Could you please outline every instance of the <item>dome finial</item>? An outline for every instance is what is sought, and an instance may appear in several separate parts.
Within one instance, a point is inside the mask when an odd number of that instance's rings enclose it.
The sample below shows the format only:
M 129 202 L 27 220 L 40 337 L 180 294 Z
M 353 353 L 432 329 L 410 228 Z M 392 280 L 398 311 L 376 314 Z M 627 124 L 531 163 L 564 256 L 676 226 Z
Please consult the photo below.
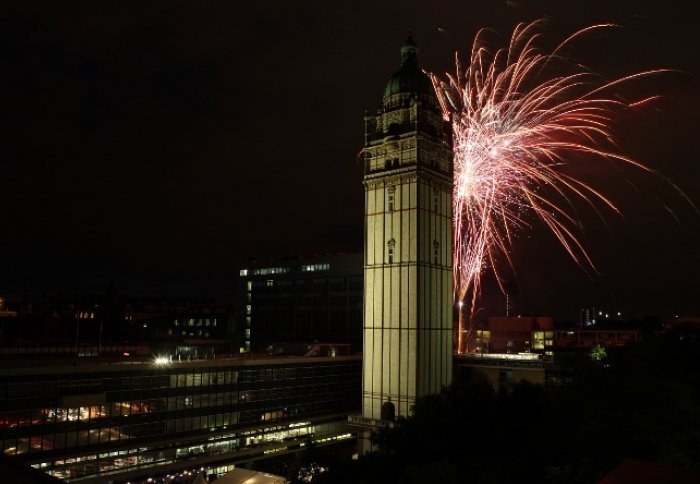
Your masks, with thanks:
M 384 99 L 395 94 L 402 93 L 411 93 L 428 94 L 432 92 L 432 85 L 430 80 L 418 66 L 417 57 L 418 48 L 412 37 L 412 33 L 409 29 L 409 35 L 403 43 L 401 47 L 401 65 L 399 69 L 389 80 L 384 92 Z
M 409 26 L 408 32 L 408 36 L 402 45 L 401 50 L 401 65 L 412 64 L 417 65 L 417 46 L 412 36 L 413 33 L 411 28 Z

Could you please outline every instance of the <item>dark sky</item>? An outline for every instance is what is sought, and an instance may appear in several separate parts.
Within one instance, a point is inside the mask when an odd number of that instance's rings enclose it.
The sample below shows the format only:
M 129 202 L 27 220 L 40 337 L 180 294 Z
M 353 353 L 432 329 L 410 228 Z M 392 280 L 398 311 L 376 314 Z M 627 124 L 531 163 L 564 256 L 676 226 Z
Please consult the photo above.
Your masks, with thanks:
M 516 22 L 546 16 L 548 41 L 561 39 L 578 27 L 609 20 L 623 26 L 577 42 L 567 53 L 609 78 L 650 68 L 667 67 L 681 71 L 632 86 L 627 94 L 662 94 L 664 99 L 619 123 L 621 149 L 675 181 L 694 202 L 700 203 L 696 113 L 700 111 L 697 11 L 665 1 L 453 1 L 144 2 L 22 2 L 4 3 L 0 26 L 0 81 L 4 127 L 0 174 L 0 292 L 6 294 L 41 291 L 101 292 L 111 280 L 122 293 L 221 297 L 232 294 L 238 271 L 249 258 L 362 250 L 363 176 L 356 157 L 362 146 L 363 110 L 378 105 L 387 79 L 399 66 L 399 47 L 410 26 L 419 45 L 421 66 L 437 72 L 451 70 L 454 50 L 468 51 L 476 29 L 488 25 L 507 37 Z M 540 226 L 521 236 L 514 253 L 518 274 L 508 282 L 521 312 L 575 316 L 579 305 L 592 304 L 620 308 L 628 315 L 700 313 L 700 216 L 660 178 L 598 164 L 590 166 L 597 184 L 624 210 L 624 218 L 606 212 L 607 226 L 584 211 L 585 239 L 600 274 L 588 275 L 570 261 Z M 503 297 L 489 290 L 488 304 L 498 309 Z

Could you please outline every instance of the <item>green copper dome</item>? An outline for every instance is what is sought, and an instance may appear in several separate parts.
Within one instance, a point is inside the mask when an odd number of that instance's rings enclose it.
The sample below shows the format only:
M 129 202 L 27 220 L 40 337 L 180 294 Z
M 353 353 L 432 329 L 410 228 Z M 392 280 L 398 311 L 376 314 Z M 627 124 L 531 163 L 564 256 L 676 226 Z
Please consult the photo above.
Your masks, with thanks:
M 400 69 L 390 78 L 384 91 L 384 98 L 399 93 L 412 93 L 427 94 L 432 92 L 431 82 L 427 75 L 418 67 L 417 58 L 417 46 L 410 35 L 401 47 L 401 56 L 402 60 Z

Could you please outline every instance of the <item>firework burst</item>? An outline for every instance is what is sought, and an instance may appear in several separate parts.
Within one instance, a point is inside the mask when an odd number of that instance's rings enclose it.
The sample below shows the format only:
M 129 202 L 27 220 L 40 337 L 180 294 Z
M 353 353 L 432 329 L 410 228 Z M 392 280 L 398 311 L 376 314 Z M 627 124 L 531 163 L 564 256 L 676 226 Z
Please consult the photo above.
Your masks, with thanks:
M 430 74 L 444 117 L 453 124 L 454 186 L 453 190 L 455 299 L 460 307 L 458 352 L 463 352 L 463 333 L 468 332 L 478 305 L 482 275 L 488 270 L 494 273 L 500 287 L 504 291 L 499 265 L 513 266 L 509 253 L 516 233 L 530 227 L 531 220 L 539 219 L 556 238 L 569 255 L 581 266 L 595 269 L 592 260 L 579 240 L 580 226 L 572 209 L 572 202 L 577 198 L 596 208 L 602 204 L 617 212 L 615 205 L 592 185 L 574 177 L 562 169 L 565 164 L 584 163 L 592 157 L 602 158 L 650 171 L 647 167 L 624 155 L 616 145 L 611 128 L 611 117 L 617 111 L 636 107 L 655 98 L 625 102 L 614 94 L 615 87 L 637 78 L 662 72 L 658 70 L 643 72 L 606 82 L 589 70 L 561 57 L 562 49 L 574 39 L 594 29 L 611 28 L 610 24 L 593 25 L 574 33 L 550 52 L 543 52 L 536 47 L 542 20 L 516 26 L 507 48 L 490 50 L 485 42 L 486 28 L 477 33 L 472 49 L 469 64 L 464 68 L 456 57 L 456 74 L 446 74 L 446 80 Z

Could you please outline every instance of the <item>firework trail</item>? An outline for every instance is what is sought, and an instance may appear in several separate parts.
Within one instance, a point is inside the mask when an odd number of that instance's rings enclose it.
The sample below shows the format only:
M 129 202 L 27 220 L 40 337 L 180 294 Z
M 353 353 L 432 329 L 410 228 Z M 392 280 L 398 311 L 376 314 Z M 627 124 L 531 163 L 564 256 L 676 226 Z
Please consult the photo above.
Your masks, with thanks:
M 572 210 L 572 201 L 577 198 L 596 208 L 602 204 L 617 212 L 616 206 L 593 186 L 562 171 L 564 163 L 583 163 L 592 156 L 620 162 L 647 171 L 652 171 L 621 153 L 614 140 L 611 130 L 611 116 L 617 111 L 636 107 L 655 98 L 626 102 L 614 96 L 613 88 L 637 78 L 661 72 L 660 70 L 642 72 L 607 82 L 587 69 L 560 56 L 561 50 L 573 40 L 591 30 L 614 27 L 610 24 L 594 25 L 575 32 L 550 52 L 542 52 L 536 47 L 542 20 L 516 26 L 507 48 L 490 51 L 484 38 L 487 30 L 483 29 L 476 34 L 468 66 L 464 68 L 456 56 L 456 74 L 446 74 L 446 80 L 430 74 L 445 120 L 451 120 L 453 132 L 454 167 L 453 210 L 454 216 L 454 265 L 455 299 L 460 305 L 458 351 L 463 352 L 463 334 L 474 319 L 481 288 L 481 276 L 490 269 L 505 293 L 497 262 L 504 261 L 512 270 L 513 266 L 509 253 L 515 233 L 531 227 L 529 220 L 538 219 L 549 229 L 569 255 L 581 266 L 595 269 L 592 260 L 577 237 L 581 230 Z

